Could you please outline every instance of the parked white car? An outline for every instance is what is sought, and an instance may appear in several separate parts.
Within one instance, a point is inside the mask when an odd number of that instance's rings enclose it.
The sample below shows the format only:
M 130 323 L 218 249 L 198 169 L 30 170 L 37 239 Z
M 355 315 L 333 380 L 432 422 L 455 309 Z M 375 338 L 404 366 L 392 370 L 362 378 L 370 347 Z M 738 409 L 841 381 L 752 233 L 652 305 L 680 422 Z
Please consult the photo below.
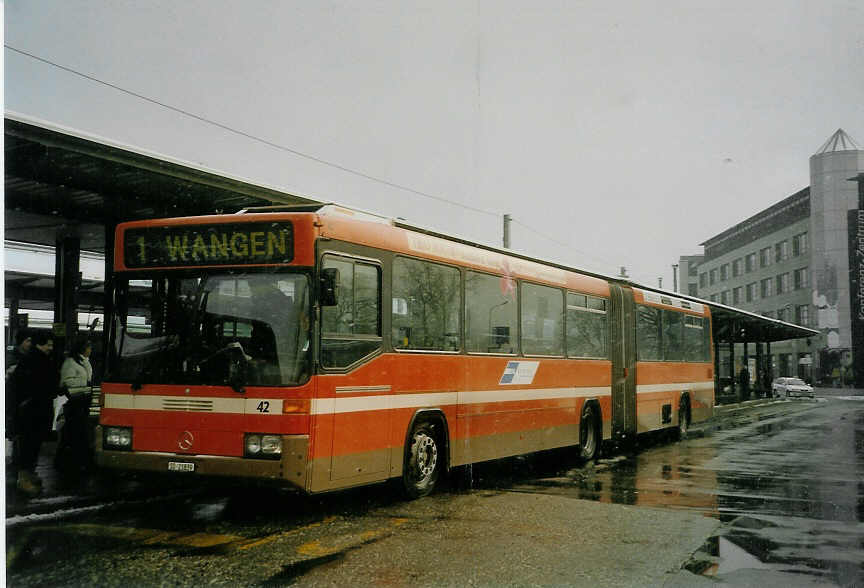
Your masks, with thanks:
M 805 397 L 814 398 L 814 391 L 813 387 L 807 384 L 802 379 L 791 377 L 781 377 L 774 380 L 772 386 L 773 396 L 786 399 L 792 397 Z

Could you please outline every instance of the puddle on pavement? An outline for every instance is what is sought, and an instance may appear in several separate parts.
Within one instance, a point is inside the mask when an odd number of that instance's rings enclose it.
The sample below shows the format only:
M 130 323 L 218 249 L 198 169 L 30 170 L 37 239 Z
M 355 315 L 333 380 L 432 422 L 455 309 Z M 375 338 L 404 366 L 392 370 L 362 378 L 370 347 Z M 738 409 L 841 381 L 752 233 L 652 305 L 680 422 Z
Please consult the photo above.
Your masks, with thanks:
M 558 468 L 544 477 L 513 479 L 513 491 L 547 493 L 600 502 L 685 510 L 716 518 L 724 524 L 725 533 L 711 539 L 687 568 L 694 573 L 713 575 L 735 574 L 735 581 L 752 573 L 793 585 L 821 585 L 838 582 L 842 585 L 864 585 L 864 542 L 860 529 L 864 516 L 864 410 L 845 408 L 818 416 L 771 414 L 755 416 L 735 424 L 736 429 L 681 443 L 657 443 L 639 447 L 638 452 L 584 466 L 575 464 L 568 469 Z
M 735 584 L 750 585 L 764 584 L 767 579 L 771 585 L 779 585 L 784 578 L 787 585 L 801 586 L 806 585 L 820 586 L 837 584 L 842 585 L 857 586 L 864 570 L 860 561 L 844 558 L 841 553 L 836 559 L 829 556 L 812 557 L 790 556 L 784 545 L 775 543 L 756 534 L 733 530 L 727 534 L 710 537 L 683 567 L 694 574 L 729 581 Z M 754 580 L 747 581 L 748 576 Z

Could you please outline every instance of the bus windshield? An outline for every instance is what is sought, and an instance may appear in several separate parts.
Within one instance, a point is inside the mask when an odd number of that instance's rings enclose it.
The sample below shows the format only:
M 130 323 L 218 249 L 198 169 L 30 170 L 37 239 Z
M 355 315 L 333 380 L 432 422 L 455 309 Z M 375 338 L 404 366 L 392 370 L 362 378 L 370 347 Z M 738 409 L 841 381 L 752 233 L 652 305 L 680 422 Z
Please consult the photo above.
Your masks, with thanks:
M 131 382 L 135 388 L 148 384 L 178 384 L 231 385 L 239 390 L 246 386 L 299 385 L 307 379 L 309 372 L 309 280 L 307 275 L 299 272 L 262 273 L 244 272 L 226 272 L 195 276 L 162 272 L 151 276 L 137 276 L 132 280 L 120 280 L 117 287 L 117 319 L 112 330 L 112 356 L 109 371 L 110 381 Z

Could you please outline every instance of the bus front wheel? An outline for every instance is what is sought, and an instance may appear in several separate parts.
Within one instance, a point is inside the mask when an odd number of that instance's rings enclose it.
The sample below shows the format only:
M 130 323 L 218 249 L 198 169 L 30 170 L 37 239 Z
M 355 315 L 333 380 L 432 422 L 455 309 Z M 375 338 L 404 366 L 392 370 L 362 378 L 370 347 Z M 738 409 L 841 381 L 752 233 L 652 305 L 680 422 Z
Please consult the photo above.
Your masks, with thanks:
M 403 487 L 407 496 L 412 499 L 425 496 L 432 492 L 439 476 L 442 461 L 441 448 L 434 426 L 430 423 L 424 422 L 415 425 L 408 440 L 407 457 L 403 472 Z

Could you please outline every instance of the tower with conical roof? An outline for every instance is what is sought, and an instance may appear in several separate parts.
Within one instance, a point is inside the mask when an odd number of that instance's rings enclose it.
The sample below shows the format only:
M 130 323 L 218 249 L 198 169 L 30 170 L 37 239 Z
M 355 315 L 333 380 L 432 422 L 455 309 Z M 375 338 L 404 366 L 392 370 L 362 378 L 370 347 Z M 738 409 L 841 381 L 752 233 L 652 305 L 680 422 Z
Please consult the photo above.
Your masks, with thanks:
M 864 171 L 864 152 L 856 141 L 842 129 L 837 129 L 810 159 L 810 205 L 811 281 L 814 310 L 814 327 L 824 332 L 826 352 L 838 356 L 833 359 L 848 364 L 853 346 L 852 322 L 859 314 L 853 311 L 852 288 L 858 288 L 850 282 L 850 271 L 855 263 L 854 239 L 857 232 L 858 184 L 849 180 Z M 864 348 L 858 352 L 864 355 Z

